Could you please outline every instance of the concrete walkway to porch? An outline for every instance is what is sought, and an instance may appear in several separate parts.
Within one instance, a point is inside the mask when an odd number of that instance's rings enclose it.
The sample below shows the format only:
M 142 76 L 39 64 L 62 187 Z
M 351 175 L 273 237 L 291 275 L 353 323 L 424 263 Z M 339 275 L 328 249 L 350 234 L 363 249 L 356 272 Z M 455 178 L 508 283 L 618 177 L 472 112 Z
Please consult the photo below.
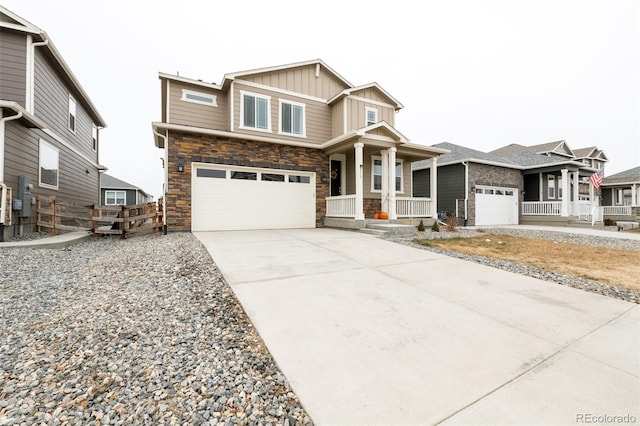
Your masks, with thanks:
M 640 417 L 637 402 L 640 398 L 640 309 L 638 305 L 394 243 L 365 234 L 324 228 L 320 229 L 193 233 L 207 248 L 316 425 L 420 425 L 441 424 L 462 425 L 537 424 L 572 425 L 588 416 L 607 415 Z
M 546 226 L 528 225 L 497 225 L 495 226 L 489 226 L 469 227 L 470 229 L 479 228 L 487 229 L 496 228 L 505 228 L 531 230 L 536 230 L 566 233 L 588 235 L 599 237 L 615 238 L 640 241 L 640 233 L 619 232 L 600 229 L 581 227 Z

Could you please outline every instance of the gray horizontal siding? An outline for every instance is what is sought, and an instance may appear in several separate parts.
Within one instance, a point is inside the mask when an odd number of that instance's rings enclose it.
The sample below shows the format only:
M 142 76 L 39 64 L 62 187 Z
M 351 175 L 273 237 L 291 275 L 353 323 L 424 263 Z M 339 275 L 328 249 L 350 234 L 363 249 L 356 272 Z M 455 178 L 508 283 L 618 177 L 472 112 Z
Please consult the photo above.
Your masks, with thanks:
M 32 191 L 32 196 L 45 195 L 53 195 L 60 199 L 84 205 L 93 204 L 99 202 L 99 177 L 97 169 L 81 157 L 74 153 L 40 131 L 25 128 L 11 121 L 6 123 L 5 154 L 5 181 L 17 194 L 18 176 L 23 175 L 29 177 L 34 187 Z M 58 190 L 40 187 L 38 170 L 39 166 L 39 145 L 40 137 L 59 150 L 59 183 Z
M 35 115 L 47 123 L 49 128 L 83 154 L 97 162 L 97 153 L 92 150 L 92 121 L 89 116 L 79 97 L 71 93 L 76 101 L 76 129 L 74 133 L 68 130 L 68 108 L 70 88 L 52 66 L 52 62 L 45 55 L 43 49 L 36 49 L 35 101 Z
M 26 38 L 23 34 L 2 30 L 0 30 L 0 99 L 14 101 L 25 107 L 26 75 Z

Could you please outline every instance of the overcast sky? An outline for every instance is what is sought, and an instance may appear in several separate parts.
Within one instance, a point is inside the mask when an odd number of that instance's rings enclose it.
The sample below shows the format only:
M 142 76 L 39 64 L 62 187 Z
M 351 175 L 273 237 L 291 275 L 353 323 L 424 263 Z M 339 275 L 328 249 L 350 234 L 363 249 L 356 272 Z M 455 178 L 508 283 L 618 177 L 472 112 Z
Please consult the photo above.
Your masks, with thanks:
M 376 81 L 406 107 L 397 114 L 396 128 L 414 143 L 430 145 L 446 141 L 486 152 L 511 143 L 530 145 L 565 139 L 572 149 L 596 145 L 608 155 L 607 175 L 640 165 L 640 2 L 636 0 L 551 0 L 379 1 L 375 0 L 271 1 L 178 1 L 0 0 L 3 6 L 46 31 L 108 124 L 101 133 L 100 162 L 109 168 L 109 174 L 145 189 L 157 198 L 162 192 L 161 150 L 154 147 L 151 122 L 160 120 L 160 71 L 217 83 L 228 73 L 320 58 L 354 86 Z

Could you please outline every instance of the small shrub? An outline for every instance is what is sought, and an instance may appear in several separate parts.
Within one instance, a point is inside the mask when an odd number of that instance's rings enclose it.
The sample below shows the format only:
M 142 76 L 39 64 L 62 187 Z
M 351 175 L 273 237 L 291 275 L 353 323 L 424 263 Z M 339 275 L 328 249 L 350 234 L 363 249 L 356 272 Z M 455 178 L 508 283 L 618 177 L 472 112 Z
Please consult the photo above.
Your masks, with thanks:
M 436 219 L 431 227 L 431 230 L 434 232 L 439 232 L 440 230 L 439 225 L 437 220 Z
M 420 222 L 417 227 L 417 231 L 421 232 L 425 232 L 425 226 L 422 219 L 421 218 Z
M 445 224 L 446 226 L 446 230 L 452 232 L 457 232 L 458 225 L 456 216 L 455 215 L 451 215 L 447 220 Z
M 609 218 L 605 218 L 604 221 L 604 226 L 615 226 L 617 225 L 616 221 L 613 220 Z

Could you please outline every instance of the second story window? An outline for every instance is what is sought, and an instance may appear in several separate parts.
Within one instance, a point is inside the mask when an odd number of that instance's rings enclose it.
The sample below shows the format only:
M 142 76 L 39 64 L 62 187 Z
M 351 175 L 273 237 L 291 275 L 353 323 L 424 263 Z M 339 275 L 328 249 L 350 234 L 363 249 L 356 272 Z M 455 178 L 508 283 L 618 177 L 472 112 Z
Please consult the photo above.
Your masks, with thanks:
M 68 116 L 68 128 L 70 131 L 75 133 L 76 129 L 76 102 L 74 98 L 70 95 L 69 94 Z
M 378 122 L 378 113 L 377 109 L 366 107 L 366 121 L 365 126 L 368 126 L 374 124 Z
M 246 92 L 241 92 L 241 128 L 248 128 L 258 130 L 271 131 L 270 120 L 270 97 Z
M 92 149 L 94 152 L 97 151 L 98 141 L 98 129 L 96 125 L 94 123 L 92 126 Z
M 290 134 L 304 136 L 305 134 L 305 122 L 304 118 L 305 112 L 305 105 L 303 104 L 295 103 L 290 101 L 280 100 L 280 133 Z

